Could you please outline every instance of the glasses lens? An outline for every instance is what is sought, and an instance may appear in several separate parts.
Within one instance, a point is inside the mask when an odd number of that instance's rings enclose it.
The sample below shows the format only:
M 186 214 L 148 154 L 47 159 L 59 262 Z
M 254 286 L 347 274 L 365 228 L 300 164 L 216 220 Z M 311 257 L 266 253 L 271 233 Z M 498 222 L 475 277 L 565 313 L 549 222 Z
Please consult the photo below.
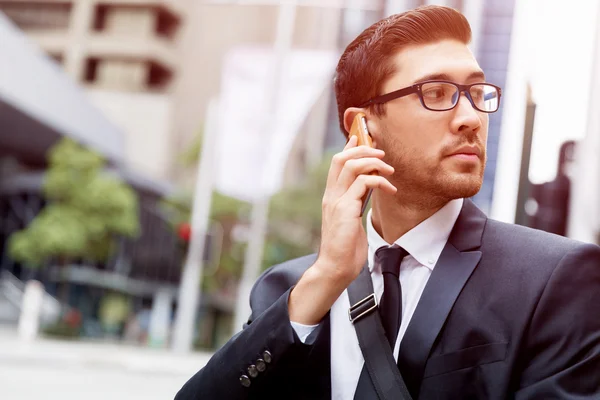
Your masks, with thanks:
M 456 102 L 458 92 L 458 88 L 453 84 L 441 82 L 430 82 L 422 85 L 421 88 L 422 96 L 425 106 L 430 109 L 439 111 L 446 110 L 453 108 Z
M 471 87 L 470 94 L 474 103 L 476 107 L 482 111 L 487 112 L 494 112 L 498 110 L 499 104 L 499 94 L 497 88 L 491 85 L 487 84 L 478 84 Z

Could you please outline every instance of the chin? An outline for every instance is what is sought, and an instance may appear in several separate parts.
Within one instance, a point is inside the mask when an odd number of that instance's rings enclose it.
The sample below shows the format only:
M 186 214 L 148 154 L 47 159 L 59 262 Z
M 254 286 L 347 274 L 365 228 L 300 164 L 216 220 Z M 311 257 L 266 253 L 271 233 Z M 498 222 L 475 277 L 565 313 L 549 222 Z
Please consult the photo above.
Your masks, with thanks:
M 468 198 L 473 196 L 479 192 L 481 188 L 483 180 L 479 174 L 452 174 L 455 176 L 448 177 L 439 182 L 439 187 L 441 191 L 440 195 L 450 200 L 461 198 Z

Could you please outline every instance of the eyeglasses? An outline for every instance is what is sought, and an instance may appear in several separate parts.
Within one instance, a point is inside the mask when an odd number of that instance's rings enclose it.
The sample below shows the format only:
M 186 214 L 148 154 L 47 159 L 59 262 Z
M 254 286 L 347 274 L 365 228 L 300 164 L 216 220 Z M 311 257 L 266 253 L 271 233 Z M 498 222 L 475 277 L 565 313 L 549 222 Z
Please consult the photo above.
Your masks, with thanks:
M 433 80 L 423 82 L 376 97 L 362 104 L 358 107 L 365 107 L 375 104 L 383 104 L 392 100 L 406 96 L 415 93 L 419 96 L 420 101 L 424 108 L 433 111 L 445 111 L 453 109 L 458 103 L 461 93 L 464 93 L 471 104 L 476 110 L 486 113 L 493 113 L 497 111 L 499 107 L 501 94 L 501 88 L 495 85 L 487 83 L 478 83 L 463 85 L 448 81 Z

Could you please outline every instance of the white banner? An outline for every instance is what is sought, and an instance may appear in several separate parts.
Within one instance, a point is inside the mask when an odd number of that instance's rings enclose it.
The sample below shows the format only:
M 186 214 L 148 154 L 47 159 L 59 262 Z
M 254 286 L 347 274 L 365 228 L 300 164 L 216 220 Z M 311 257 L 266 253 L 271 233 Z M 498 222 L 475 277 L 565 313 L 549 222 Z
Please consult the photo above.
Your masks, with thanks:
M 285 165 L 296 136 L 311 108 L 331 81 L 338 56 L 332 51 L 291 50 L 283 61 L 280 81 L 275 99 L 275 109 L 269 102 L 269 91 L 271 87 L 276 56 L 272 48 L 242 47 L 231 51 L 225 59 L 220 98 L 216 163 L 217 171 L 215 183 L 216 190 L 226 195 L 247 201 L 253 201 L 259 198 L 272 195 L 280 189 Z

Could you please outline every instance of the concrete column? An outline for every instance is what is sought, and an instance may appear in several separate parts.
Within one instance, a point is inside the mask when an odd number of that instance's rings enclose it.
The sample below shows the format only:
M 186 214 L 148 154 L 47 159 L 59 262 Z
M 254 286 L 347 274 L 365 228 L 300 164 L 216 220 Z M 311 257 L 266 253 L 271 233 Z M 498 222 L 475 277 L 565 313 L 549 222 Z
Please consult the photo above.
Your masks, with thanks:
M 516 211 L 525 120 L 525 115 L 527 107 L 527 91 L 529 64 L 531 60 L 526 38 L 530 15 L 534 10 L 534 3 L 522 2 L 515 2 L 514 20 L 511 38 L 507 78 L 502 101 L 504 105 L 502 119 L 491 213 L 492 218 L 505 222 L 514 223 Z
M 43 286 L 39 281 L 33 280 L 29 280 L 26 284 L 22 299 L 21 312 L 18 324 L 18 334 L 21 340 L 28 341 L 34 340 L 38 336 L 39 330 L 39 325 L 42 307 L 43 298 L 45 291 Z
M 66 71 L 76 82 L 80 82 L 84 77 L 86 53 L 86 42 L 93 27 L 96 0 L 78 0 L 73 3 L 70 22 L 69 33 L 69 42 L 64 57 L 64 67 Z
M 148 342 L 151 347 L 166 347 L 169 335 L 173 297 L 169 290 L 161 289 L 154 294 L 149 327 L 148 338 Z

